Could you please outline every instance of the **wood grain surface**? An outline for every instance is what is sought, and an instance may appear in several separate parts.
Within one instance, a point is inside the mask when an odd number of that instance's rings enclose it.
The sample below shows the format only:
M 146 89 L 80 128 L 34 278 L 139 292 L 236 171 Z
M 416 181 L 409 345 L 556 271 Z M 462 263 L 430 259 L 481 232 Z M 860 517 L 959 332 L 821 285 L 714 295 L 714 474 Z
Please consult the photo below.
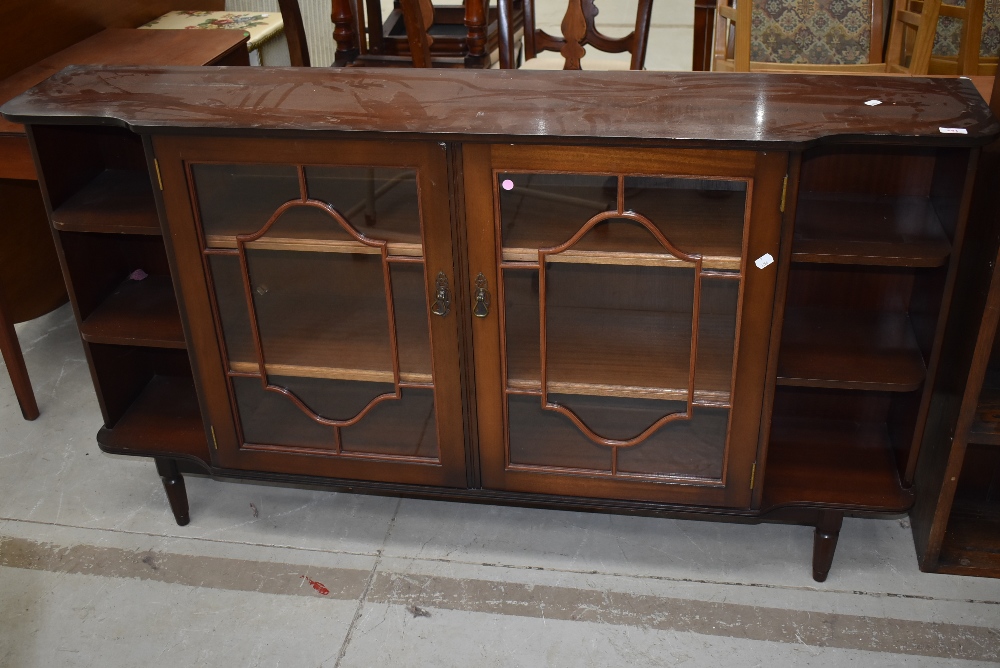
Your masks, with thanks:
M 784 146 L 836 139 L 859 142 L 980 145 L 1000 133 L 1000 125 L 969 80 L 801 75 L 634 72 L 589 72 L 346 70 L 263 68 L 244 70 L 168 67 L 114 67 L 72 66 L 0 108 L 10 122 L 51 122 L 68 116 L 104 124 L 123 124 L 141 132 L 158 128 L 223 130 L 252 127 L 258 130 L 338 131 L 347 133 L 418 134 L 425 139 L 474 137 L 478 141 L 513 137 L 570 143 L 585 137 L 591 142 L 612 143 L 633 140 L 670 144 L 683 141 L 686 147 L 778 144 Z M 941 127 L 964 129 L 967 134 L 942 133 Z M 864 102 L 875 99 L 882 103 L 871 107 Z

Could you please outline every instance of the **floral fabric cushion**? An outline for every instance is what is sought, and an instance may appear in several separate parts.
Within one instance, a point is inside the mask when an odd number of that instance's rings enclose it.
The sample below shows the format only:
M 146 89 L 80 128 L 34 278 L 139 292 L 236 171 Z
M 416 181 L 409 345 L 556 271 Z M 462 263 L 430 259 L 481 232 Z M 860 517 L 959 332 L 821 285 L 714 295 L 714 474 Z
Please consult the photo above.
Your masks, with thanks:
M 272 13 L 259 13 L 189 10 L 171 11 L 139 27 L 147 29 L 241 29 L 248 35 L 248 50 L 254 50 L 283 31 L 283 21 L 280 12 Z
M 985 0 L 980 57 L 997 57 L 1000 53 L 1000 0 Z M 962 27 L 963 22 L 957 19 L 946 17 L 939 17 L 933 50 L 933 55 L 944 56 L 957 56 L 959 51 Z M 965 0 L 948 0 L 948 4 L 965 6 Z
M 763 62 L 823 64 L 862 64 L 868 62 L 871 37 L 871 3 L 865 0 L 755 0 L 752 13 L 751 48 L 751 61 Z

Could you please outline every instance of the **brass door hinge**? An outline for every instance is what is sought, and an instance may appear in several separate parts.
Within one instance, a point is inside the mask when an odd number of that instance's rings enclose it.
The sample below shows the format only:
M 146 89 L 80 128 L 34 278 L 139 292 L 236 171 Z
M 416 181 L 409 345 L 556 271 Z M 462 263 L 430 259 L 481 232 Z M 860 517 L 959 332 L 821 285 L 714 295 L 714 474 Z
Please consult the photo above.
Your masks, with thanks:
M 161 175 L 158 160 L 154 158 L 154 166 L 160 191 L 163 191 L 163 187 Z
M 210 426 L 210 430 L 212 438 L 214 450 L 218 450 L 218 447 L 215 433 L 214 428 L 214 426 Z
M 784 176 L 783 183 L 780 204 L 780 212 L 785 212 L 786 204 L 786 199 L 788 179 L 788 175 L 787 174 Z M 162 191 L 162 185 L 161 188 Z
M 755 477 L 756 466 L 756 462 L 754 462 L 752 468 L 751 472 L 750 487 L 751 491 L 754 487 Z

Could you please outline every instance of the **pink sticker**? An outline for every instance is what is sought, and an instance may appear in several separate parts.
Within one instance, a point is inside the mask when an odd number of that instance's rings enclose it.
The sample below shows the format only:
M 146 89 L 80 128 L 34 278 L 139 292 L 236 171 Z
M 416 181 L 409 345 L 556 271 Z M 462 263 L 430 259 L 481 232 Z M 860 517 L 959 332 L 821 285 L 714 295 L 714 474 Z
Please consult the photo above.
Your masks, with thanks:
M 514 184 L 512 180 L 508 179 L 505 179 L 501 184 L 504 190 L 510 191 L 514 188 Z

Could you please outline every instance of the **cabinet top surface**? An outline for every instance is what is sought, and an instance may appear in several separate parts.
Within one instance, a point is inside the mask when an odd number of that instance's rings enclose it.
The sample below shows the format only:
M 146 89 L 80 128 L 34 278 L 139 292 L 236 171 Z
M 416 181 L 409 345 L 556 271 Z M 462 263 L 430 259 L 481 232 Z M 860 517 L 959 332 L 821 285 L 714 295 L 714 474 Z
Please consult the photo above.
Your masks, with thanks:
M 605 143 L 629 142 L 792 145 L 826 140 L 961 145 L 981 145 L 1000 132 L 1000 125 L 968 79 L 813 75 L 654 72 L 547 72 L 521 71 L 288 68 L 142 67 L 74 66 L 65 69 L 0 108 L 6 119 L 23 123 L 116 124 L 147 133 L 169 128 L 209 131 L 383 133 L 444 139 L 592 140 Z
M 5 102 L 43 81 L 68 65 L 88 63 L 93 64 L 114 63 L 120 65 L 168 64 L 197 66 L 203 65 L 240 46 L 245 40 L 243 34 L 218 30 L 206 31 L 106 29 L 34 64 L 0 82 L 0 102 Z M 23 128 L 0 119 L 0 134 L 23 134 Z

